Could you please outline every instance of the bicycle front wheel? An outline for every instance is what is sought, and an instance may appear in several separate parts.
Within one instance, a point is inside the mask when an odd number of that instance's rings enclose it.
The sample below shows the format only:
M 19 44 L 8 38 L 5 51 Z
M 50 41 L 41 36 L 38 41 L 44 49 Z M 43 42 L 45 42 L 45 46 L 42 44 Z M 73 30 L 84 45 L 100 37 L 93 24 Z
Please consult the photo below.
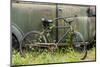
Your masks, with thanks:
M 82 60 L 86 58 L 87 54 L 87 47 L 84 40 L 83 36 L 78 32 L 74 32 L 73 39 L 73 43 L 74 55 L 72 56 L 74 56 L 80 60 Z
M 26 56 L 24 55 L 29 51 L 33 51 L 35 47 L 38 47 L 43 45 L 37 45 L 37 43 L 46 43 L 47 41 L 45 37 L 45 35 L 44 37 L 41 33 L 40 35 L 40 32 L 34 31 L 30 31 L 32 32 L 27 33 L 23 38 L 20 45 L 20 52 L 22 56 Z

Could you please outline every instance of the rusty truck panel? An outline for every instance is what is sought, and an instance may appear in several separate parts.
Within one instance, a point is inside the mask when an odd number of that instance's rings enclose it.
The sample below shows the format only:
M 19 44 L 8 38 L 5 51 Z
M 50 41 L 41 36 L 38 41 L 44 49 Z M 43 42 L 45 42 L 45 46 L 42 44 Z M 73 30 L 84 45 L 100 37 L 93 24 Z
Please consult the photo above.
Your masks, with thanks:
M 38 3 L 39 4 L 35 3 L 31 4 L 25 3 L 12 3 L 12 23 L 14 23 L 18 25 L 20 29 L 22 29 L 24 33 L 24 34 L 33 30 L 38 30 L 38 31 L 42 30 L 42 27 L 41 18 L 46 17 L 50 18 L 51 19 L 55 18 L 56 16 L 56 5 L 51 5 L 50 3 L 50 5 Z
M 89 17 L 88 14 L 89 14 L 88 11 L 89 7 L 91 7 L 91 6 L 81 5 L 77 5 L 63 4 L 47 3 L 40 3 L 34 2 L 30 3 L 26 2 L 13 2 L 12 5 L 11 13 L 12 11 L 11 18 L 12 18 L 11 21 L 12 24 L 16 24 L 16 26 L 20 28 L 24 35 L 29 32 L 34 30 L 41 31 L 43 27 L 42 28 L 41 18 L 45 18 L 54 19 L 56 17 L 63 17 L 67 16 L 67 17 L 71 16 L 75 16 L 77 17 L 73 23 L 74 24 L 72 24 L 75 30 L 75 31 L 79 31 L 83 36 L 86 42 L 87 41 L 91 38 L 92 38 L 94 33 L 95 33 L 96 29 L 95 28 L 96 24 L 95 17 Z M 65 29 L 59 29 L 57 34 L 55 31 L 52 35 L 54 36 L 57 36 L 58 38 L 59 39 L 65 31 Z M 63 21 L 58 21 L 58 25 L 60 25 L 64 26 L 65 24 L 64 25 Z M 97 10 L 93 10 L 93 11 L 95 15 L 95 11 Z M 92 6 L 92 7 L 91 10 L 94 7 L 96 6 Z M 56 24 L 56 22 L 53 23 Z M 55 39 L 54 37 L 53 39 Z

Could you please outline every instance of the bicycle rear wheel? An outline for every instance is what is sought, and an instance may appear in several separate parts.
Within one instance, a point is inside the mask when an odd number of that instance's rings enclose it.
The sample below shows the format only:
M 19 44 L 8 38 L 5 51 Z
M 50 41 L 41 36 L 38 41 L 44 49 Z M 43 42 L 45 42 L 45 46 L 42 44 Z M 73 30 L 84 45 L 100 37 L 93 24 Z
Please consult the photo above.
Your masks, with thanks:
M 78 32 L 74 32 L 73 38 L 72 42 L 73 40 L 73 48 L 74 52 L 73 56 L 74 56 L 80 60 L 82 60 L 86 58 L 87 54 L 87 47 L 84 40 L 83 36 Z
M 27 33 L 23 38 L 20 45 L 20 52 L 22 56 L 26 56 L 25 55 L 28 51 L 32 51 L 37 47 L 41 46 L 42 45 L 37 45 L 37 43 L 46 43 L 47 41 L 45 37 L 45 35 L 44 37 L 41 33 L 40 35 L 40 32 L 34 31 L 30 31 L 32 32 Z

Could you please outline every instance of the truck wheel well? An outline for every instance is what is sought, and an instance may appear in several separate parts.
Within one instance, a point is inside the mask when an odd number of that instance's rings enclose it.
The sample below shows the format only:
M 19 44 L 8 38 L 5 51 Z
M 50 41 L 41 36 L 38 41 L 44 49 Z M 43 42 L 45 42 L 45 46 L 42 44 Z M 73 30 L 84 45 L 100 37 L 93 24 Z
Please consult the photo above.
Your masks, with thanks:
M 12 33 L 12 48 L 19 50 L 19 42 L 15 34 Z

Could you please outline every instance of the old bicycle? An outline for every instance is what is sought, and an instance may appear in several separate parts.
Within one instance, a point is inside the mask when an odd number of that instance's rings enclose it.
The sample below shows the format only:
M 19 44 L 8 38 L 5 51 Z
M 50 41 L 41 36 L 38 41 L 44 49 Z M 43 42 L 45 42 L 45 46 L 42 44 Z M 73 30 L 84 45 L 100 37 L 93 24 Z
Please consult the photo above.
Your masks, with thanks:
M 64 39 L 65 39 L 70 41 L 70 45 L 73 51 L 77 52 L 79 54 L 77 55 L 76 53 L 75 57 L 77 57 L 81 60 L 85 59 L 85 58 L 87 54 L 87 47 L 84 40 L 83 36 L 79 32 L 75 31 L 74 30 L 72 26 L 73 25 L 71 25 L 74 20 L 75 17 L 57 17 L 59 18 L 54 18 L 56 19 L 52 20 L 46 18 L 42 18 L 41 21 L 43 26 L 43 30 L 41 32 L 37 31 L 32 31 L 26 34 L 23 38 L 20 45 L 20 52 L 23 56 L 25 54 L 25 50 L 34 48 L 35 47 L 46 47 L 51 46 L 53 45 L 55 49 L 59 46 L 60 42 L 61 44 Z M 67 30 L 62 36 L 62 38 L 61 36 L 57 42 L 54 41 L 53 40 L 51 44 L 50 39 L 50 32 L 54 29 L 56 29 L 57 27 L 58 29 L 61 28 L 67 28 Z M 57 21 L 56 20 L 63 20 L 65 24 L 65 26 L 55 26 L 53 23 L 53 21 Z

